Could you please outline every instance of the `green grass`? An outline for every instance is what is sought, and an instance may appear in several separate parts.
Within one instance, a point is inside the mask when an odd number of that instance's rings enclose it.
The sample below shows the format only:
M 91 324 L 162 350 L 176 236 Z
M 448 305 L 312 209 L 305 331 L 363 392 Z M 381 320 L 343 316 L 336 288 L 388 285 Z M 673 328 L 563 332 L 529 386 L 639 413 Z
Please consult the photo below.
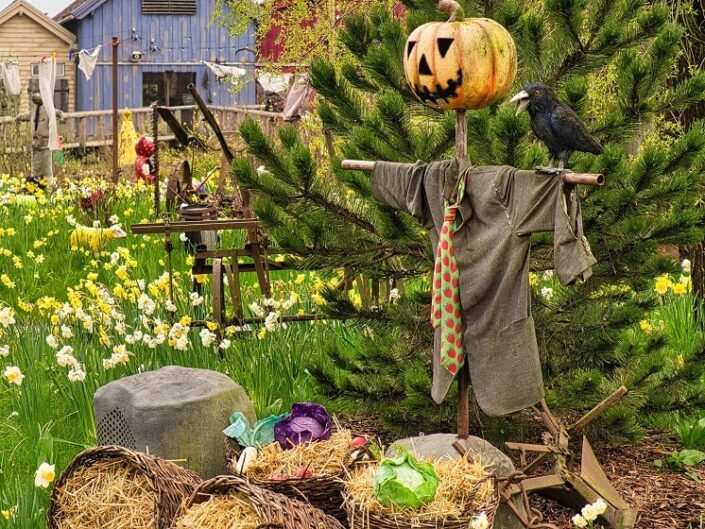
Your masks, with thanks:
M 337 322 L 293 323 L 269 333 L 254 325 L 251 331 L 225 335 L 233 344 L 223 352 L 215 344 L 205 348 L 196 329 L 190 330 L 190 346 L 183 352 L 165 342 L 153 348 L 143 342 L 131 344 L 117 330 L 115 317 L 103 325 L 110 346 L 100 342 L 100 291 L 108 292 L 115 302 L 107 304 L 123 317 L 128 336 L 137 330 L 155 337 L 154 326 L 169 319 L 164 288 L 152 293 L 149 286 L 165 273 L 163 238 L 134 236 L 111 242 L 100 255 L 70 250 L 68 214 L 86 225 L 96 219 L 79 212 L 77 196 L 67 196 L 33 210 L 11 202 L 0 207 L 0 275 L 5 274 L 14 285 L 0 282 L 0 306 L 14 307 L 16 324 L 4 329 L 0 345 L 10 345 L 10 356 L 0 359 L 0 368 L 17 365 L 25 376 L 21 386 L 12 385 L 0 377 L 0 511 L 11 511 L 9 520 L 0 514 L 0 527 L 43 528 L 49 491 L 34 486 L 34 472 L 43 461 L 56 465 L 57 475 L 79 451 L 97 442 L 91 400 L 96 388 L 121 377 L 172 364 L 212 369 L 225 373 L 246 388 L 260 416 L 285 411 L 296 401 L 317 399 L 308 369 L 327 341 L 357 332 Z M 210 303 L 210 283 L 205 284 L 203 306 L 191 307 L 187 297 L 191 289 L 189 256 L 175 236 L 174 267 L 177 272 L 176 321 L 182 317 L 203 318 Z M 309 298 L 315 283 L 319 289 L 322 280 L 311 274 L 273 273 L 274 297 L 282 303 L 295 291 L 298 301 L 284 313 L 316 311 Z M 118 214 L 123 227 L 151 218 L 151 193 L 146 190 L 112 198 L 109 209 L 97 214 L 105 227 L 111 214 Z M 84 381 L 70 382 L 67 368 L 58 366 L 56 352 L 45 341 L 50 334 L 58 335 L 61 346 L 69 345 L 86 374 Z M 157 305 L 147 328 L 139 322 L 142 312 L 134 301 L 115 297 L 115 285 L 146 291 Z M 52 322 L 60 305 L 70 301 L 71 289 L 93 321 L 94 330 L 90 333 L 74 315 Z M 103 365 L 115 345 L 124 345 L 131 354 L 127 364 L 106 370 Z M 248 302 L 263 302 L 252 277 L 246 275 L 242 286 Z M 12 182 L 0 177 L 0 194 L 11 197 Z M 223 234 L 224 246 L 240 242 L 233 233 Z M 112 252 L 123 252 L 116 266 L 109 266 Z M 61 338 L 61 325 L 71 328 L 72 338 Z M 122 280 L 117 272 L 120 265 L 128 265 Z M 22 304 L 31 304 L 31 311 L 22 310 Z M 14 229 L 15 235 L 8 235 L 7 228 Z

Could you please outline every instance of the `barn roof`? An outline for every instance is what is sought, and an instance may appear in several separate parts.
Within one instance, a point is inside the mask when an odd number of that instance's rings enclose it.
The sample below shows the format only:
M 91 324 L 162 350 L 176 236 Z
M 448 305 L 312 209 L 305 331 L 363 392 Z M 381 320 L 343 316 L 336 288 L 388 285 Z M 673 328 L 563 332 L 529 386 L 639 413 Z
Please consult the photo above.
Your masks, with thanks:
M 27 16 L 51 33 L 68 44 L 73 44 L 75 41 L 75 36 L 56 22 L 25 0 L 16 0 L 0 12 L 0 26 L 9 20 L 16 16 Z
M 93 10 L 102 4 L 107 0 L 76 0 L 63 10 L 57 14 L 54 18 L 58 23 L 62 24 L 72 18 L 78 19 L 82 19 L 89 15 Z

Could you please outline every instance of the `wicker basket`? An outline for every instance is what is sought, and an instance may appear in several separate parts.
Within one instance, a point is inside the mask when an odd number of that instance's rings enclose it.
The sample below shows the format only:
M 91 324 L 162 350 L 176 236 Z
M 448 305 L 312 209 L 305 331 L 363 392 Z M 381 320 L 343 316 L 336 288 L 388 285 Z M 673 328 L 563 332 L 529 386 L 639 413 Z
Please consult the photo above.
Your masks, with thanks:
M 487 517 L 491 529 L 494 525 L 494 521 L 500 500 L 496 486 L 493 493 L 479 508 L 459 517 L 440 517 L 432 521 L 398 515 L 389 515 L 365 511 L 350 501 L 346 501 L 346 505 L 350 529 L 468 529 L 472 520 L 483 511 Z M 476 492 L 482 482 L 476 485 L 471 494 Z
M 215 495 L 225 495 L 232 492 L 241 494 L 246 497 L 259 517 L 261 524 L 260 529 L 345 529 L 338 521 L 328 516 L 322 511 L 304 503 L 253 485 L 242 478 L 234 476 L 220 476 L 202 483 L 184 503 L 181 511 L 181 515 L 194 505 L 205 502 Z
M 48 523 L 48 529 L 58 529 L 62 516 L 62 507 L 57 500 L 57 495 L 74 473 L 79 469 L 89 467 L 103 461 L 118 459 L 147 477 L 154 492 L 155 512 L 154 529 L 169 529 L 183 500 L 188 497 L 202 481 L 196 474 L 169 461 L 153 456 L 137 452 L 118 446 L 104 446 L 87 450 L 78 455 L 69 465 L 58 480 L 52 492 L 47 513 Z

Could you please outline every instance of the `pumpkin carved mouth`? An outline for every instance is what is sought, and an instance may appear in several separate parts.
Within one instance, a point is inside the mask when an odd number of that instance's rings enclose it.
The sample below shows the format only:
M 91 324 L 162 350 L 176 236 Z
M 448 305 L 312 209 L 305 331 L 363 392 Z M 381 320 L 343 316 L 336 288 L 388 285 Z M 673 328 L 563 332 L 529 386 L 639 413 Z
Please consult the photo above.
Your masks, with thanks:
M 462 69 L 458 69 L 456 73 L 456 79 L 447 79 L 447 86 L 443 88 L 440 84 L 436 83 L 432 90 L 427 86 L 415 83 L 414 90 L 419 98 L 425 103 L 429 102 L 433 105 L 438 105 L 441 103 L 450 104 L 448 99 L 458 97 L 458 89 L 462 87 L 463 79 L 463 73 Z M 432 72 L 425 73 L 422 71 L 425 60 L 423 56 L 419 68 L 419 73 L 425 75 L 433 75 Z

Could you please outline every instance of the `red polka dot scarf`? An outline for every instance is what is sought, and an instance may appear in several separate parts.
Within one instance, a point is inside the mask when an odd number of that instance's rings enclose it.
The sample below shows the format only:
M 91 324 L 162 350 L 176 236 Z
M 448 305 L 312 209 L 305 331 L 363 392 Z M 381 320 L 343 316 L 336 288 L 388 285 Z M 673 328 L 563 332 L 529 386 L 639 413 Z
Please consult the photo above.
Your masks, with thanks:
M 433 280 L 433 291 L 431 317 L 432 327 L 441 329 L 441 363 L 448 371 L 454 375 L 458 373 L 464 364 L 465 359 L 464 355 L 459 283 L 459 272 L 456 262 L 453 244 L 454 234 L 458 225 L 457 219 L 461 202 L 464 198 L 468 171 L 464 170 L 458 179 L 457 190 L 454 203 L 446 202 L 443 223 L 436 255 L 435 268 Z

